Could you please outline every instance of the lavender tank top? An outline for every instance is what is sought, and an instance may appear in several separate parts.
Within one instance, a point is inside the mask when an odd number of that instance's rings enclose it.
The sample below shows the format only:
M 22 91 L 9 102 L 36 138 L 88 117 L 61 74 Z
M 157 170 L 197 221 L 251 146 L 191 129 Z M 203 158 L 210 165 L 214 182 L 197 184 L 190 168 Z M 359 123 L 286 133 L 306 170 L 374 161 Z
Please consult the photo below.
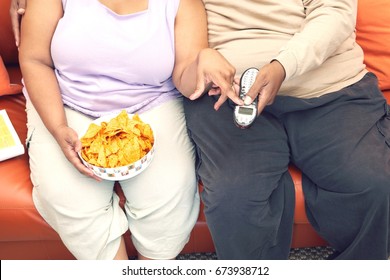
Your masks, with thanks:
M 97 0 L 63 0 L 64 16 L 59 22 L 52 40 L 51 51 L 60 88 L 64 104 L 86 114 L 96 117 L 109 113 L 118 112 L 122 109 L 126 109 L 129 113 L 142 112 L 154 107 L 166 101 L 180 96 L 173 83 L 171 77 L 174 65 L 175 54 L 174 37 L 174 23 L 180 0 L 149 0 L 148 9 L 137 13 L 126 15 L 118 15 Z

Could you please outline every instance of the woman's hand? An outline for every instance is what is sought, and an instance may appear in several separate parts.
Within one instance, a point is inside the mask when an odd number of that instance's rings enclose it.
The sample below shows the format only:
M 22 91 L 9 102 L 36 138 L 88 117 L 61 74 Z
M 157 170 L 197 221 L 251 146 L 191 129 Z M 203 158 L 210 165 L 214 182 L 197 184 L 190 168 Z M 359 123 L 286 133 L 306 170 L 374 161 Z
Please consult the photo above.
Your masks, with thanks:
M 214 106 L 215 110 L 218 110 L 223 103 L 229 98 L 237 104 L 242 105 L 243 101 L 238 96 L 238 86 L 235 86 L 235 77 L 236 69 L 217 51 L 210 48 L 206 48 L 201 51 L 198 56 L 197 79 L 197 84 L 195 92 L 189 97 L 192 101 L 202 96 L 206 91 L 210 95 L 216 95 L 221 94 Z
M 25 11 L 26 5 L 26 0 L 11 0 L 10 11 L 11 22 L 12 24 L 12 29 L 14 34 L 15 42 L 16 46 L 19 47 L 20 43 L 20 20 Z
M 285 71 L 283 66 L 276 60 L 275 60 L 260 69 L 255 81 L 252 86 L 248 92 L 244 101 L 245 105 L 251 104 L 254 99 L 258 96 L 258 115 L 260 115 L 266 105 L 272 104 L 285 78 Z
M 101 181 L 102 179 L 93 174 L 93 172 L 83 164 L 78 155 L 78 153 L 81 149 L 81 142 L 76 132 L 71 128 L 65 125 L 59 127 L 54 131 L 53 135 L 63 152 L 65 156 L 75 167 L 79 172 L 96 180 Z

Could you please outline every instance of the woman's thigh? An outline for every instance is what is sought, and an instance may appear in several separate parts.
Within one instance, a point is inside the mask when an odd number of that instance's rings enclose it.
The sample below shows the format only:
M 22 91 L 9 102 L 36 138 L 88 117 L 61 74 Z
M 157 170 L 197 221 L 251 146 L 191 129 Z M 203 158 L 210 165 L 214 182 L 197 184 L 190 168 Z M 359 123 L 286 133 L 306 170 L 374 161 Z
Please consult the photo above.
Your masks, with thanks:
M 98 182 L 79 173 L 71 163 L 66 159 L 54 138 L 47 130 L 30 102 L 27 102 L 28 126 L 28 151 L 30 160 L 31 178 L 34 186 L 33 193 L 34 204 L 45 220 L 58 232 L 70 251 L 79 259 L 113 258 L 120 243 L 118 238 L 128 229 L 126 216 L 120 208 L 117 197 L 113 192 L 113 182 L 107 181 Z M 89 125 L 91 119 L 66 107 L 67 120 L 70 126 L 80 133 Z
M 167 102 L 151 110 L 140 115 L 141 119 L 151 125 L 155 133 L 155 152 L 153 160 L 145 171 L 131 179 L 120 182 L 126 197 L 126 212 L 128 216 L 130 228 L 135 245 L 142 255 L 152 258 L 173 258 L 182 250 L 197 219 L 199 212 L 199 199 L 197 189 L 197 182 L 195 174 L 195 162 L 194 147 L 188 136 L 182 105 L 182 99 Z
M 113 183 L 108 181 L 98 182 L 83 175 L 67 160 L 56 141 L 43 124 L 37 113 L 30 103 L 27 104 L 28 120 L 28 149 L 30 161 L 31 176 L 34 186 L 41 191 L 42 189 L 42 195 L 51 201 L 57 201 L 61 204 L 68 204 L 78 209 L 81 207 L 90 207 L 85 205 L 85 198 L 89 196 L 93 193 L 99 197 L 99 193 L 103 196 L 106 203 L 110 201 L 112 195 Z M 67 119 L 70 127 L 80 132 L 84 130 L 90 123 L 91 119 L 82 114 L 66 108 Z

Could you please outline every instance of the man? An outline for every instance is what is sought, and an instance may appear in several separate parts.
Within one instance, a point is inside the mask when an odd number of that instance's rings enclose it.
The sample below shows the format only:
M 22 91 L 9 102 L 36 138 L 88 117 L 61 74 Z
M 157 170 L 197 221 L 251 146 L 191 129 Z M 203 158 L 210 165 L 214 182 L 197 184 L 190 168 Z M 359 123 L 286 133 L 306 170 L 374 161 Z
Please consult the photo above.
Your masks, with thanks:
M 387 104 L 378 88 L 376 77 L 365 69 L 362 49 L 355 43 L 357 0 L 279 1 L 239 1 L 203 0 L 208 16 L 209 44 L 226 58 L 235 69 L 238 77 L 249 67 L 259 68 L 259 74 L 250 90 L 248 104 L 257 96 L 259 116 L 248 130 L 236 128 L 233 119 L 234 104 L 227 102 L 220 106 L 217 96 L 204 95 L 193 101 L 186 99 L 185 106 L 187 124 L 191 136 L 198 148 L 198 173 L 204 184 L 203 199 L 207 221 L 220 259 L 286 259 L 289 253 L 294 209 L 294 189 L 287 165 L 292 162 L 303 171 L 303 188 L 306 200 L 308 218 L 317 231 L 337 252 L 337 259 L 387 259 L 389 254 L 390 122 Z M 230 76 L 224 79 L 228 82 L 232 80 Z
M 286 259 L 289 253 L 292 231 L 294 204 L 294 188 L 287 166 L 292 163 L 302 170 L 307 216 L 316 230 L 337 252 L 336 259 L 387 259 L 389 255 L 390 185 L 390 118 L 388 106 L 377 85 L 377 78 L 365 69 L 362 50 L 355 42 L 355 29 L 357 0 L 248 1 L 204 0 L 208 18 L 210 47 L 218 51 L 213 62 L 200 60 L 198 72 L 198 88 L 185 102 L 187 125 L 198 151 L 198 174 L 204 184 L 203 199 L 207 221 L 220 259 Z M 242 130 L 236 127 L 233 121 L 233 113 L 236 103 L 238 77 L 249 67 L 255 67 L 260 70 L 244 104 L 258 98 L 258 116 L 251 128 Z M 207 83 L 212 85 L 211 90 L 204 94 Z M 236 102 L 224 102 L 229 98 Z

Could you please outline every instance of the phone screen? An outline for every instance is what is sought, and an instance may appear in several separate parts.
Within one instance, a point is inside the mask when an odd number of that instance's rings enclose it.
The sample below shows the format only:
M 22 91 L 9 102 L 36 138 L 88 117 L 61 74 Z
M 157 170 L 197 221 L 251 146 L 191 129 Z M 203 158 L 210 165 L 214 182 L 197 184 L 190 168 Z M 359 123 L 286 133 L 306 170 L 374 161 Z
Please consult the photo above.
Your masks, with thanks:
M 252 115 L 253 111 L 253 109 L 251 108 L 243 107 L 239 107 L 238 113 L 239 112 L 241 114 L 248 115 Z

